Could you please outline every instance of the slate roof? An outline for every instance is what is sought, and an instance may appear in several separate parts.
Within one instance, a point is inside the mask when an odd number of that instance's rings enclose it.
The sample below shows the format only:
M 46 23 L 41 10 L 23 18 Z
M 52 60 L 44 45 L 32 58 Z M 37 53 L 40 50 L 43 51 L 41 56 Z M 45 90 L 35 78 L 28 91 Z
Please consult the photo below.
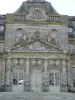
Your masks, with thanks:
M 35 7 L 45 8 L 47 14 L 58 15 L 58 13 L 53 7 L 51 3 L 46 1 L 40 2 L 36 2 L 32 1 L 32 2 L 28 0 L 24 2 L 23 2 L 16 12 L 14 13 L 28 13 L 31 6 L 32 8 L 32 6 Z

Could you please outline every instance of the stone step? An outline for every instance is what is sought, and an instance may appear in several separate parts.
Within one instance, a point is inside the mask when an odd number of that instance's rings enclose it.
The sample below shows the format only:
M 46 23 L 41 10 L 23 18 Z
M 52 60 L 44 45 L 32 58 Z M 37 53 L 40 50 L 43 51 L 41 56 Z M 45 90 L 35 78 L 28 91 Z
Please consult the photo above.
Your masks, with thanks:
M 75 94 L 73 93 L 29 93 L 23 92 L 19 93 L 13 92 L 3 92 L 5 93 L 1 92 L 0 95 L 0 100 L 75 100 Z

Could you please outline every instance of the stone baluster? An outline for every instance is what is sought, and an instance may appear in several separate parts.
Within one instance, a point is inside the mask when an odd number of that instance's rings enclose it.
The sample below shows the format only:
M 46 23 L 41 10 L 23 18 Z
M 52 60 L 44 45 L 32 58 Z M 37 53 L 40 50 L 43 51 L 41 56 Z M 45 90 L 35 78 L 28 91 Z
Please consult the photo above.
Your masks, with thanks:
M 62 62 L 62 68 L 63 80 L 63 85 L 66 86 L 67 86 L 67 78 L 66 65 L 66 61 L 64 59 Z
M 1 84 L 4 85 L 5 83 L 5 69 L 6 65 L 5 67 L 6 63 L 5 59 L 4 58 L 2 62 L 1 73 L 1 81 L 2 79 Z
M 6 85 L 11 85 L 11 58 L 8 58 L 6 62 Z

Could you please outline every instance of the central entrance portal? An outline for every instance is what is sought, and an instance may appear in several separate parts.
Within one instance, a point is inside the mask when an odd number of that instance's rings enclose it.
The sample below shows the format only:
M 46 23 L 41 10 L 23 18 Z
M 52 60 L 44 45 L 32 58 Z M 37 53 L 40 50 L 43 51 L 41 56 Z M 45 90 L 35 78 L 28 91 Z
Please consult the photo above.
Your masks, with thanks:
M 33 69 L 31 75 L 31 91 L 34 92 L 42 92 L 42 74 L 41 70 L 35 69 Z

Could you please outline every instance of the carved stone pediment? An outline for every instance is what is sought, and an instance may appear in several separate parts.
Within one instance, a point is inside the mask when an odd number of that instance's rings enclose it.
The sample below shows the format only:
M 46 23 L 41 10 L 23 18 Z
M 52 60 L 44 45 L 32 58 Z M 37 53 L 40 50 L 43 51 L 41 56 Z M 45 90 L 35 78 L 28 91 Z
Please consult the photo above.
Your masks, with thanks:
M 31 8 L 28 15 L 26 15 L 26 19 L 28 20 L 39 21 L 45 21 L 49 18 L 48 17 L 42 9 L 38 8 Z
M 58 45 L 54 43 L 54 45 L 52 41 L 50 43 L 45 40 L 41 38 L 36 37 L 38 38 L 34 37 L 33 39 L 33 37 L 30 39 L 23 40 L 23 39 L 19 41 L 19 42 L 14 45 L 13 46 L 11 50 L 13 52 L 54 52 L 52 51 L 57 52 L 63 51 L 63 49 Z

